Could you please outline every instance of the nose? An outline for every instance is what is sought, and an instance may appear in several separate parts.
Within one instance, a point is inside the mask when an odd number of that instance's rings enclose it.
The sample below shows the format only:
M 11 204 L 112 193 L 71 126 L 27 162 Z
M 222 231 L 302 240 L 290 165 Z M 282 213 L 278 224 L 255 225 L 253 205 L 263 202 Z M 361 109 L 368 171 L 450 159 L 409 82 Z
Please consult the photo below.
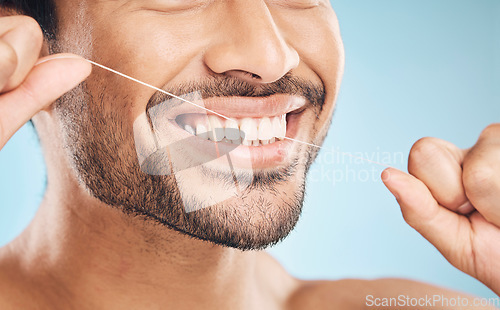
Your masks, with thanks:
M 204 56 L 204 62 L 210 70 L 218 74 L 223 74 L 237 77 L 250 82 L 271 83 L 278 80 L 291 70 L 297 67 L 299 63 L 298 53 L 288 44 L 278 28 L 265 2 L 260 0 L 232 0 L 224 1 L 225 7 L 224 21 L 218 25 L 217 32 L 213 44 L 209 47 Z

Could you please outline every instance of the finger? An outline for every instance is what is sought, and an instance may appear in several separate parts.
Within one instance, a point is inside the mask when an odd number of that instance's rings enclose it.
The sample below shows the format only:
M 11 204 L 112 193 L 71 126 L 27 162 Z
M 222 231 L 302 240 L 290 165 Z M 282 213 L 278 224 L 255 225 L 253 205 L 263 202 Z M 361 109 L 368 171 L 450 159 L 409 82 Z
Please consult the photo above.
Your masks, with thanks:
M 43 41 L 43 35 L 41 29 L 36 21 L 30 17 L 17 15 L 19 16 L 13 16 L 0 18 L 0 38 L 13 49 L 16 54 L 17 58 L 16 68 L 10 77 L 0 89 L 0 92 L 6 92 L 19 86 L 29 73 L 39 57 Z
M 465 157 L 463 167 L 463 181 L 467 196 L 472 203 L 486 220 L 500 227 L 500 124 L 495 124 L 486 128 L 482 133 L 476 144 Z
M 470 213 L 473 209 L 467 198 L 462 181 L 462 163 L 466 151 L 460 149 L 451 143 L 437 138 L 423 138 L 415 143 L 410 152 L 408 167 L 408 171 L 414 176 L 422 181 L 430 191 L 439 204 L 453 211 L 465 214 Z
M 389 168 L 383 171 L 382 179 L 389 190 L 393 193 L 401 207 L 402 213 L 405 221 L 438 249 L 449 262 L 458 268 L 466 272 L 473 272 L 473 267 L 465 258 L 469 257 L 472 252 L 470 236 L 471 236 L 471 225 L 467 218 L 439 205 L 423 182 L 414 177 L 393 168 Z
M 0 92 L 5 86 L 11 77 L 14 73 L 17 67 L 17 55 L 13 48 L 8 44 L 1 39 L 0 40 Z
M 63 94 L 77 85 L 87 77 L 91 71 L 91 65 L 86 61 L 76 55 L 66 54 L 71 59 L 60 58 L 62 55 L 56 55 L 45 58 L 44 62 L 34 67 L 26 79 L 17 89 L 0 96 L 0 149 L 14 133 L 36 113 L 50 104 Z

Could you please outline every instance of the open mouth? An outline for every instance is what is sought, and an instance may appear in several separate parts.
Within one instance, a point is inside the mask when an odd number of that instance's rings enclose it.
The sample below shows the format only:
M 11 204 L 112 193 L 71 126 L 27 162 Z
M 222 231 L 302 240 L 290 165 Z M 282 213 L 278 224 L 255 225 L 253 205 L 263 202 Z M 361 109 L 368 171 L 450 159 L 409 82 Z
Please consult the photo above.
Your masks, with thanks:
M 300 123 L 303 123 L 302 117 L 308 114 L 306 100 L 301 97 L 282 95 L 274 95 L 269 97 L 260 97 L 256 98 L 244 97 L 207 98 L 202 101 L 193 101 L 197 106 L 186 104 L 177 105 L 170 107 L 166 105 L 158 105 L 149 110 L 151 118 L 157 139 L 155 143 L 156 147 L 164 148 L 166 145 L 170 151 L 176 150 L 178 145 L 182 144 L 179 161 L 187 160 L 193 162 L 204 160 L 210 161 L 223 155 L 230 155 L 233 164 L 244 169 L 251 168 L 271 168 L 281 165 L 285 165 L 300 148 L 293 139 L 304 139 L 308 129 L 299 132 Z
M 287 119 L 286 114 L 277 116 L 256 118 L 252 117 L 224 119 L 216 115 L 208 115 L 188 113 L 189 114 L 182 114 L 176 117 L 175 121 L 179 127 L 194 136 L 207 140 L 217 142 L 229 143 L 237 145 L 254 146 L 262 146 L 281 141 L 285 138 L 287 129 Z
M 268 97 L 216 97 L 204 99 L 199 102 L 194 101 L 197 105 L 205 107 L 208 111 L 203 111 L 199 108 L 185 104 L 169 109 L 165 116 L 177 127 L 193 136 L 204 140 L 251 147 L 261 147 L 280 142 L 294 134 L 295 123 L 299 115 L 306 110 L 306 98 L 281 94 Z M 228 120 L 221 116 L 226 116 Z

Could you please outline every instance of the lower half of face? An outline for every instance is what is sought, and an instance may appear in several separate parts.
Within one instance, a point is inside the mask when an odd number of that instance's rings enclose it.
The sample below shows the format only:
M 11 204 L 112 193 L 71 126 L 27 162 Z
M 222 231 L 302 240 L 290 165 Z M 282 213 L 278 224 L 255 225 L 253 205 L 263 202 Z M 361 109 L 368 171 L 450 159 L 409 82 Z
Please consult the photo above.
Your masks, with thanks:
M 302 209 L 307 171 L 318 149 L 293 140 L 320 143 L 325 136 L 317 136 L 318 129 L 316 124 L 321 108 L 316 104 L 273 117 L 224 119 L 209 113 L 177 113 L 172 117 L 164 113 L 166 101 L 156 104 L 134 120 L 126 119 L 119 110 L 106 108 L 116 97 L 112 98 L 103 93 L 93 95 L 83 83 L 79 88 L 61 98 L 56 109 L 65 134 L 65 143 L 75 171 L 82 185 L 86 187 L 93 196 L 110 206 L 119 208 L 132 215 L 142 215 L 150 220 L 189 235 L 221 245 L 242 249 L 262 249 L 283 239 L 293 228 L 297 222 Z M 258 136 L 263 132 L 262 127 L 267 127 L 264 136 Z
M 282 1 L 275 5 L 266 1 L 207 1 L 203 9 L 182 10 L 176 14 L 167 14 L 148 4 L 145 9 L 134 9 L 135 2 L 115 8 L 116 2 L 88 2 L 90 21 L 95 21 L 88 33 L 89 58 L 155 85 L 176 85 L 166 90 L 194 103 L 176 102 L 171 97 L 148 93 L 134 84 L 96 69 L 86 83 L 61 99 L 55 107 L 65 138 L 65 149 L 69 152 L 77 177 L 90 193 L 105 203 L 131 214 L 139 214 L 178 231 L 222 245 L 243 249 L 260 249 L 277 242 L 286 236 L 295 225 L 301 212 L 307 171 L 318 149 L 295 140 L 321 145 L 330 120 L 343 66 L 343 52 L 335 16 L 327 1 L 316 1 L 319 5 L 298 1 Z M 85 37 L 72 19 L 62 20 L 60 38 L 67 38 L 66 42 Z M 65 52 L 78 50 L 69 43 L 61 43 Z M 75 15 L 69 7 L 65 11 L 70 17 Z M 62 7 L 71 2 L 60 1 Z

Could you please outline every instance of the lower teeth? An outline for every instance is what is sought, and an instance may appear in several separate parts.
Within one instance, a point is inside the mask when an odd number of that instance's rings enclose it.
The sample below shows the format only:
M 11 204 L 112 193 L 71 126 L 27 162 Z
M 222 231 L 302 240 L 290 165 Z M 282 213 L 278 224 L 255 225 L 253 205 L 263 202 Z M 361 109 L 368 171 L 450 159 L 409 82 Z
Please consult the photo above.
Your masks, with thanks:
M 282 140 L 278 138 L 273 138 L 269 140 L 228 140 L 227 138 L 223 138 L 223 139 L 219 141 L 215 141 L 209 138 L 205 140 L 221 143 L 225 143 L 237 145 L 254 146 L 263 146 L 274 143 L 278 141 Z
M 229 140 L 225 138 L 218 142 L 225 143 L 238 145 L 253 146 L 263 146 L 274 143 L 281 140 L 278 138 L 273 138 L 270 140 Z M 207 139 L 208 141 L 212 141 L 213 140 Z

